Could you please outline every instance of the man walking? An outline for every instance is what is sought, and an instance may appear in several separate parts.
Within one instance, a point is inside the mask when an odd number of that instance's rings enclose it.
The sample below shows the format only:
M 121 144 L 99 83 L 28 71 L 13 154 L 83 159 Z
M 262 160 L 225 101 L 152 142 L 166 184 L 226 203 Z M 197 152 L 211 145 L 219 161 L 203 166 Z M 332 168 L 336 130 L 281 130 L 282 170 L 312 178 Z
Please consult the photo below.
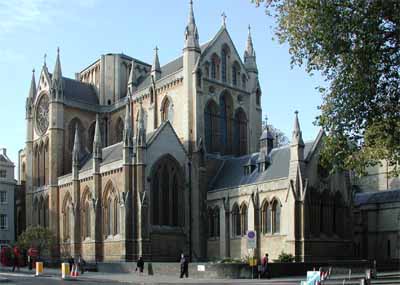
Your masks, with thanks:
M 17 267 L 17 270 L 20 271 L 19 261 L 20 257 L 20 252 L 18 247 L 16 246 L 15 245 L 13 250 L 14 256 L 13 267 L 12 271 L 14 272 L 15 271 L 15 267 Z
M 263 277 L 270 278 L 269 271 L 269 263 L 268 265 L 269 261 L 268 254 L 266 253 L 262 260 L 262 273 Z
M 180 274 L 180 278 L 183 278 L 184 274 L 187 279 L 188 277 L 188 261 L 187 256 L 186 258 L 183 252 L 181 255 L 180 263 L 180 267 L 181 271 Z

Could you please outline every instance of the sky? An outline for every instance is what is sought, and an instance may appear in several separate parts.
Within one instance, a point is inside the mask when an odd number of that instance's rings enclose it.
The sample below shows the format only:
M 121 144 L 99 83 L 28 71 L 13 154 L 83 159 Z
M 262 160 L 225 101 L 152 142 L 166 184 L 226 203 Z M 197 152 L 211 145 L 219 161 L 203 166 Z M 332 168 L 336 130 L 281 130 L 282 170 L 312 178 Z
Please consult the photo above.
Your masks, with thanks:
M 127 0 L 9 0 L 0 2 L 0 147 L 6 147 L 8 156 L 17 164 L 18 151 L 24 147 L 26 136 L 25 113 L 25 100 L 28 95 L 33 68 L 35 68 L 37 81 L 46 54 L 49 71 L 53 72 L 57 48 L 59 46 L 63 76 L 74 78 L 74 74 L 91 64 L 103 54 L 121 52 L 149 63 L 152 63 L 154 46 L 158 46 L 160 62 L 163 65 L 181 55 L 187 18 L 189 0 L 157 0 L 149 1 Z M 304 67 L 291 68 L 289 49 L 287 45 L 281 45 L 274 37 L 274 21 L 266 15 L 263 7 L 257 8 L 247 0 L 194 0 L 194 13 L 201 43 L 208 41 L 217 33 L 222 23 L 221 14 L 225 11 L 227 28 L 242 59 L 247 39 L 248 26 L 250 23 L 257 61 L 262 94 L 263 117 L 268 115 L 268 123 L 283 131 L 291 139 L 295 109 L 299 111 L 299 117 L 304 140 L 313 140 L 320 129 L 312 124 L 319 113 L 317 107 L 321 102 L 321 96 L 315 88 L 324 82 L 319 75 L 310 76 L 304 71 Z

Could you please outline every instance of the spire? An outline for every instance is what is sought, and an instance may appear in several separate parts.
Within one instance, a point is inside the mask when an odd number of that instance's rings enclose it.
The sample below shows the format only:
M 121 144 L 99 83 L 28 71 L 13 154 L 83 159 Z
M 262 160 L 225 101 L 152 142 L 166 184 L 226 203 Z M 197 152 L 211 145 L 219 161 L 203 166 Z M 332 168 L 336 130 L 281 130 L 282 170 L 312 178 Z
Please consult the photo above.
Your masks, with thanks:
M 185 44 L 184 48 L 194 48 L 198 50 L 200 49 L 198 38 L 199 38 L 193 10 L 193 2 L 194 1 L 190 0 L 189 5 L 190 3 L 189 8 L 188 23 L 185 30 Z
M 246 47 L 244 54 L 244 63 L 247 70 L 255 73 L 259 73 L 258 72 L 256 61 L 256 54 L 254 49 L 253 44 L 251 33 L 251 28 L 249 24 L 248 29 L 248 35 Z
M 76 124 L 75 131 L 74 143 L 73 148 L 72 157 L 72 161 L 73 167 L 79 166 L 80 152 L 80 148 L 79 133 L 78 124 Z
M 96 121 L 94 137 L 93 144 L 93 157 L 99 159 L 103 158 L 102 157 L 102 149 L 101 136 L 100 127 L 99 116 L 97 113 L 96 117 Z
M 293 131 L 292 136 L 292 145 L 297 145 L 304 146 L 303 138 L 302 137 L 302 133 L 300 127 L 299 121 L 298 118 L 298 113 L 299 113 L 296 109 L 295 114 L 295 118 Z
M 28 97 L 33 101 L 34 97 L 35 99 L 36 94 L 36 90 L 35 73 L 35 69 L 33 69 L 32 72 L 31 86 L 30 87 L 29 95 Z
M 255 58 L 255 53 L 252 40 L 251 31 L 251 27 L 249 24 L 248 29 L 248 35 L 246 47 L 245 53 L 245 57 L 254 56 Z
M 128 101 L 126 107 L 125 119 L 124 126 L 123 136 L 124 146 L 127 147 L 132 147 L 132 134 L 131 117 L 131 113 L 130 108 L 131 102 L 128 96 Z
M 60 50 L 61 49 L 57 48 L 57 56 L 53 74 L 52 75 L 52 88 L 54 93 L 53 96 L 54 98 L 59 99 L 61 98 L 63 89 L 62 86 L 62 72 L 61 70 L 60 55 L 59 56 Z
M 154 75 L 155 79 L 158 79 L 160 77 L 161 71 L 159 59 L 158 54 L 158 49 L 157 45 L 154 50 L 154 57 L 153 64 L 151 68 L 151 72 L 153 76 Z
M 135 70 L 136 65 L 134 61 L 135 60 L 132 60 L 130 74 L 129 73 L 128 84 L 128 96 L 132 96 L 134 91 L 135 91 L 136 87 L 136 79 L 137 81 Z
M 138 113 L 137 126 L 137 133 L 136 131 L 137 137 L 137 146 L 145 146 L 146 140 L 146 131 L 144 121 L 144 111 L 142 106 L 142 102 L 140 101 L 139 109 Z

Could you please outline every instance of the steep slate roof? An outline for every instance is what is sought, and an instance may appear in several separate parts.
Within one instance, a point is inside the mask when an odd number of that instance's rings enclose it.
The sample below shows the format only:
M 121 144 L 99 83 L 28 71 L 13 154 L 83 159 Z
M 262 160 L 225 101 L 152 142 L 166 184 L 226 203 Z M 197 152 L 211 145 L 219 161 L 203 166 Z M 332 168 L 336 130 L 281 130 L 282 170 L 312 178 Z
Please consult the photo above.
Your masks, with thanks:
M 99 104 L 98 98 L 95 91 L 91 85 L 75 80 L 64 77 L 63 76 L 63 81 L 64 85 L 63 86 L 64 90 L 63 90 L 65 98 L 68 100 L 86 103 L 89 104 L 95 104 L 95 105 Z
M 101 165 L 104 165 L 115 161 L 122 160 L 123 156 L 123 142 L 120 142 L 113 145 L 111 145 L 102 149 L 102 160 Z M 89 154 L 88 156 L 81 161 L 81 163 L 83 163 L 82 167 L 79 169 L 82 171 L 87 170 L 92 168 L 93 162 L 93 158 L 92 154 Z
M 99 100 L 93 87 L 89 84 L 76 80 L 65 77 L 62 77 L 63 81 L 63 90 L 64 96 L 67 100 L 71 101 L 80 102 L 88 104 L 95 105 L 99 104 Z M 53 74 L 49 73 L 50 81 Z
M 166 64 L 162 66 L 161 67 L 161 77 L 157 80 L 160 80 L 182 69 L 183 67 L 183 56 L 181 56 L 177 58 Z M 138 85 L 137 90 L 141 90 L 151 85 L 151 75 L 149 75 Z M 207 43 L 202 44 L 200 48 L 202 53 L 205 49 L 206 49 L 209 43 L 210 42 L 205 42 Z
M 210 186 L 210 191 L 215 191 L 219 189 L 238 187 L 239 186 L 249 184 L 265 182 L 270 180 L 288 177 L 289 172 L 290 152 L 290 145 L 279 148 L 273 149 L 269 155 L 271 163 L 267 168 L 266 171 L 258 172 L 257 168 L 249 175 L 244 174 L 244 167 L 251 159 L 251 162 L 257 161 L 259 153 L 255 153 L 239 157 L 230 157 L 224 160 L 222 166 L 214 178 Z M 304 156 L 306 157 L 311 149 L 314 141 L 305 143 Z
M 361 206 L 369 204 L 378 204 L 385 203 L 400 202 L 400 189 L 396 189 L 398 190 L 391 190 L 375 192 L 365 193 L 357 193 L 354 200 L 355 206 Z

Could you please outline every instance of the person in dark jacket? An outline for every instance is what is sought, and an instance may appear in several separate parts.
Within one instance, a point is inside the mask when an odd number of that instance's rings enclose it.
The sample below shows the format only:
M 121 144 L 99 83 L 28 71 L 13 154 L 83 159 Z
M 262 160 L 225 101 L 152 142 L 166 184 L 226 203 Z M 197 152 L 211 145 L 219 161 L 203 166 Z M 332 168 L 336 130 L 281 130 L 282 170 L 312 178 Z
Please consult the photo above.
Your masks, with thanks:
M 72 266 L 73 266 L 75 262 L 73 257 L 71 255 L 68 260 L 69 265 L 70 267 L 70 271 L 72 271 Z
M 141 255 L 137 261 L 137 265 L 136 272 L 139 268 L 139 272 L 142 273 L 143 273 L 144 267 L 144 263 L 143 258 Z
M 86 262 L 82 257 L 80 254 L 78 257 L 78 267 L 81 273 L 81 275 L 84 274 L 84 270 L 86 263 Z
M 181 271 L 180 274 L 180 278 L 183 278 L 184 275 L 187 279 L 188 277 L 188 263 L 189 263 L 188 259 L 184 254 L 183 252 L 181 255 L 180 263 L 180 267 Z

